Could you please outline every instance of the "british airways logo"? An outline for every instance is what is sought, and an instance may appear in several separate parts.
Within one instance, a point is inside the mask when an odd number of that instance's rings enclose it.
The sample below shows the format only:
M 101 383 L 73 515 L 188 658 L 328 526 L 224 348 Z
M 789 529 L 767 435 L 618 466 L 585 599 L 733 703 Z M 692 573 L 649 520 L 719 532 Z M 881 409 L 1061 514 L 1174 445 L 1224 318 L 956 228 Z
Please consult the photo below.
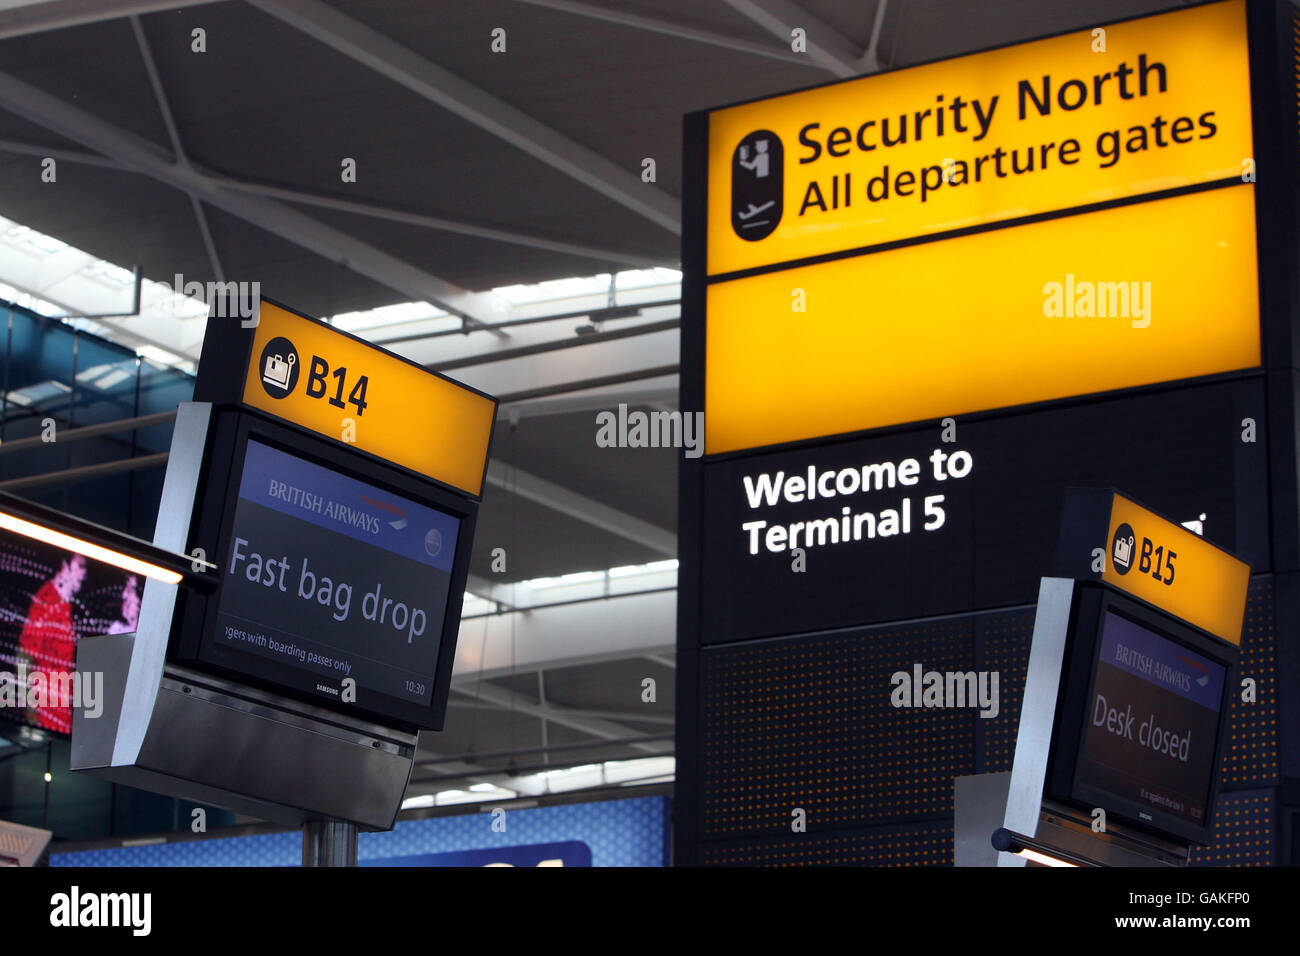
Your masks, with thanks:
M 399 507 L 364 495 L 360 495 L 361 500 L 372 507 L 384 512 L 388 516 L 387 523 L 395 530 L 401 530 L 405 528 L 408 522 L 407 515 L 405 511 Z

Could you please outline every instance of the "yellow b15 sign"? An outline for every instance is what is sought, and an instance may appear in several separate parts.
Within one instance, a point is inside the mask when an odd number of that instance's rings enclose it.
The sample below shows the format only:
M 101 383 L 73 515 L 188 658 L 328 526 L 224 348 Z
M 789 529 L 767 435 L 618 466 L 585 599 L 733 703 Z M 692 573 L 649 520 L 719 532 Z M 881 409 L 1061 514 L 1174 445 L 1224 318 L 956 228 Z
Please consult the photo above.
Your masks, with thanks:
M 262 299 L 243 386 L 242 401 L 252 407 L 475 495 L 480 495 L 497 402 L 492 398 L 327 326 Z
M 1157 515 L 1121 495 L 1114 494 L 1111 507 L 1107 551 L 1102 580 L 1129 593 L 1235 645 L 1240 644 L 1250 570 L 1248 565 L 1183 527 Z

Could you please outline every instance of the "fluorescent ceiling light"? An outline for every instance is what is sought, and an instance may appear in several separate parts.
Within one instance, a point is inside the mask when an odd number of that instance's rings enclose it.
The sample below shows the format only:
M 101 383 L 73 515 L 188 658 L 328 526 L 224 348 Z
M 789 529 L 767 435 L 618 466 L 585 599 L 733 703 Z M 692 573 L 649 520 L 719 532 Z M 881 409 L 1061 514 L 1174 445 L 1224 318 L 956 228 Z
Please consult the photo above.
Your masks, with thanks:
M 680 283 L 681 279 L 680 272 L 658 268 L 653 269 L 629 270 L 618 273 L 615 277 L 616 288 L 621 290 L 626 289 L 646 288 Z
M 164 365 L 176 366 L 189 361 L 183 357 L 167 350 L 151 345 L 145 345 L 137 348 L 137 353 L 143 357 Z
M 616 274 L 615 278 L 616 288 L 623 289 L 638 288 L 658 284 L 660 280 L 651 270 L 628 270 Z
M 559 583 L 564 584 L 573 584 L 588 583 L 603 580 L 605 573 L 598 571 L 586 571 L 566 574 L 559 579 Z
M 107 372 L 113 368 L 113 363 L 101 363 L 96 365 L 89 367 L 77 373 L 76 377 L 78 381 L 87 381 Z
M 661 756 L 606 762 L 604 766 L 607 783 L 633 784 L 653 779 L 657 780 L 665 777 L 672 779 L 675 774 L 676 763 L 674 756 Z
M 44 401 L 53 397 L 65 395 L 71 393 L 71 388 L 63 383 L 51 380 L 12 391 L 7 394 L 10 400 L 25 406 Z
M 134 284 L 134 273 L 122 267 L 104 260 L 99 260 L 83 270 L 82 274 L 92 278 L 108 281 L 121 286 Z
M 68 248 L 69 245 L 48 235 L 38 234 L 31 237 L 28 241 L 33 245 L 45 252 L 50 253 L 56 253 Z
M 121 368 L 116 368 L 104 376 L 93 383 L 96 388 L 103 390 L 107 390 L 134 376 L 134 370 L 128 371 Z
M 435 799 L 438 806 L 473 803 L 497 799 L 496 795 L 485 796 L 479 793 L 473 793 L 462 790 L 451 790 L 438 793 Z
M 607 293 L 609 289 L 610 274 L 600 274 L 592 277 L 578 277 L 544 281 L 538 284 L 548 298 L 564 298 L 595 294 Z
M 12 244 L 30 246 L 46 254 L 53 254 L 69 248 L 67 244 L 53 237 L 37 231 L 26 226 L 16 225 L 5 232 L 4 238 Z
M 536 286 L 515 285 L 497 287 L 489 290 L 495 295 L 514 305 L 537 301 L 546 298 Z
M 135 361 L 131 360 L 129 368 L 123 368 L 128 363 L 102 363 L 83 370 L 76 375 L 76 379 L 80 382 L 92 384 L 99 389 L 106 390 L 110 388 L 135 374 Z
M 372 309 L 339 314 L 332 317 L 329 321 L 331 325 L 348 330 L 354 331 L 418 321 L 450 317 L 446 311 L 431 306 L 427 303 L 413 301 L 378 307 Z

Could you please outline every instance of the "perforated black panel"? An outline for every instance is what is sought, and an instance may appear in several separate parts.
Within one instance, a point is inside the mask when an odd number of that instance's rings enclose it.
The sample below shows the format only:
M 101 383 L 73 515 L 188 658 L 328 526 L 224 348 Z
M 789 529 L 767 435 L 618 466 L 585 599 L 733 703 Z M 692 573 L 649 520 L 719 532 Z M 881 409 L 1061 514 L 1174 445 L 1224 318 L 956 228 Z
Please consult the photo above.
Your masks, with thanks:
M 720 864 L 950 864 L 953 777 L 1011 769 L 1034 619 L 1033 609 L 1014 610 L 707 649 L 702 653 L 705 719 L 701 750 L 704 862 Z M 1243 635 L 1241 675 L 1256 678 L 1257 703 L 1242 703 L 1239 688 L 1231 694 L 1214 844 L 1194 852 L 1193 861 L 1205 865 L 1254 865 L 1272 859 L 1276 823 L 1270 795 L 1240 789 L 1277 784 L 1277 685 L 1271 578 L 1252 581 Z M 910 671 L 916 662 L 926 670 L 998 672 L 999 708 L 996 718 L 979 718 L 977 708 L 895 708 L 891 702 L 893 672 Z M 943 821 L 941 829 L 898 826 L 902 821 Z M 794 833 L 795 810 L 802 810 L 805 833 Z
M 999 672 L 1000 710 L 998 719 L 980 721 L 977 727 L 979 734 L 979 773 L 1009 771 L 1013 761 L 1029 653 L 1033 630 L 1034 610 L 1027 609 L 1000 614 L 988 614 L 977 619 L 977 633 L 980 651 L 979 668 Z
M 702 749 L 704 832 L 706 839 L 765 833 L 790 833 L 795 810 L 803 810 L 808 833 L 837 828 L 951 817 L 954 776 L 979 772 L 977 737 L 986 734 L 1002 752 L 1015 737 L 1033 613 L 1026 610 L 974 618 L 970 616 L 711 649 L 702 654 L 705 693 Z M 911 673 L 918 662 L 925 671 L 1000 670 L 997 716 L 980 718 L 979 707 L 894 707 L 892 673 Z
M 838 835 L 809 835 L 805 838 L 750 842 L 736 845 L 707 845 L 704 852 L 704 863 L 714 865 L 764 866 L 850 865 L 879 866 L 945 866 L 953 863 L 953 831 L 952 826 L 941 824 L 906 828 L 884 828 L 870 832 Z
M 1255 578 L 1248 595 L 1238 676 L 1255 680 L 1255 702 L 1243 702 L 1240 683 L 1230 691 L 1226 733 L 1221 764 L 1221 786 L 1231 789 L 1277 784 L 1279 780 L 1278 753 L 1278 703 L 1279 685 L 1277 669 L 1274 618 L 1274 591 L 1271 578 Z
M 1275 790 L 1260 790 L 1220 794 L 1214 821 L 1214 834 L 1212 843 L 1205 848 L 1196 847 L 1191 850 L 1190 863 L 1194 866 L 1266 866 L 1276 864 L 1275 838 L 1277 817 Z

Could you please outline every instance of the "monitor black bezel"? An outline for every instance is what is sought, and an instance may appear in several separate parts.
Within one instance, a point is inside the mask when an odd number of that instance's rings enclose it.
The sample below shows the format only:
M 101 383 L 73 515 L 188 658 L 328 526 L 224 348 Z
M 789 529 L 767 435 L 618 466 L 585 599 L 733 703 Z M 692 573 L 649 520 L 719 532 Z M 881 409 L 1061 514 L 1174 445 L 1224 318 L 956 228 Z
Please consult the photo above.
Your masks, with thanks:
M 220 584 L 210 596 L 181 590 L 166 659 L 192 669 L 275 693 L 338 713 L 345 714 L 406 731 L 443 729 L 477 512 L 477 501 L 437 485 L 412 478 L 409 472 L 376 464 L 370 456 L 356 455 L 246 409 L 213 408 L 204 455 L 205 468 L 196 495 L 188 539 L 191 554 L 196 546 L 222 566 L 228 553 L 248 441 L 253 440 L 457 518 L 460 522 L 435 673 L 431 675 L 432 693 L 428 705 L 359 689 L 355 704 L 306 686 L 302 670 L 249 656 L 250 666 L 234 668 L 210 660 L 205 654 L 215 631 L 222 590 Z
M 1135 830 L 1178 841 L 1206 845 L 1211 841 L 1218 794 L 1228 709 L 1239 653 L 1237 648 L 1146 603 L 1101 582 L 1079 582 L 1076 587 L 1059 693 L 1045 794 L 1052 799 L 1088 812 L 1098 807 L 1105 809 L 1107 821 L 1118 821 Z M 1226 668 L 1204 814 L 1200 825 L 1102 789 L 1083 787 L 1077 780 L 1085 732 L 1093 698 L 1099 650 L 1107 612 L 1112 612 Z M 1149 815 L 1151 820 L 1140 819 L 1139 812 Z

